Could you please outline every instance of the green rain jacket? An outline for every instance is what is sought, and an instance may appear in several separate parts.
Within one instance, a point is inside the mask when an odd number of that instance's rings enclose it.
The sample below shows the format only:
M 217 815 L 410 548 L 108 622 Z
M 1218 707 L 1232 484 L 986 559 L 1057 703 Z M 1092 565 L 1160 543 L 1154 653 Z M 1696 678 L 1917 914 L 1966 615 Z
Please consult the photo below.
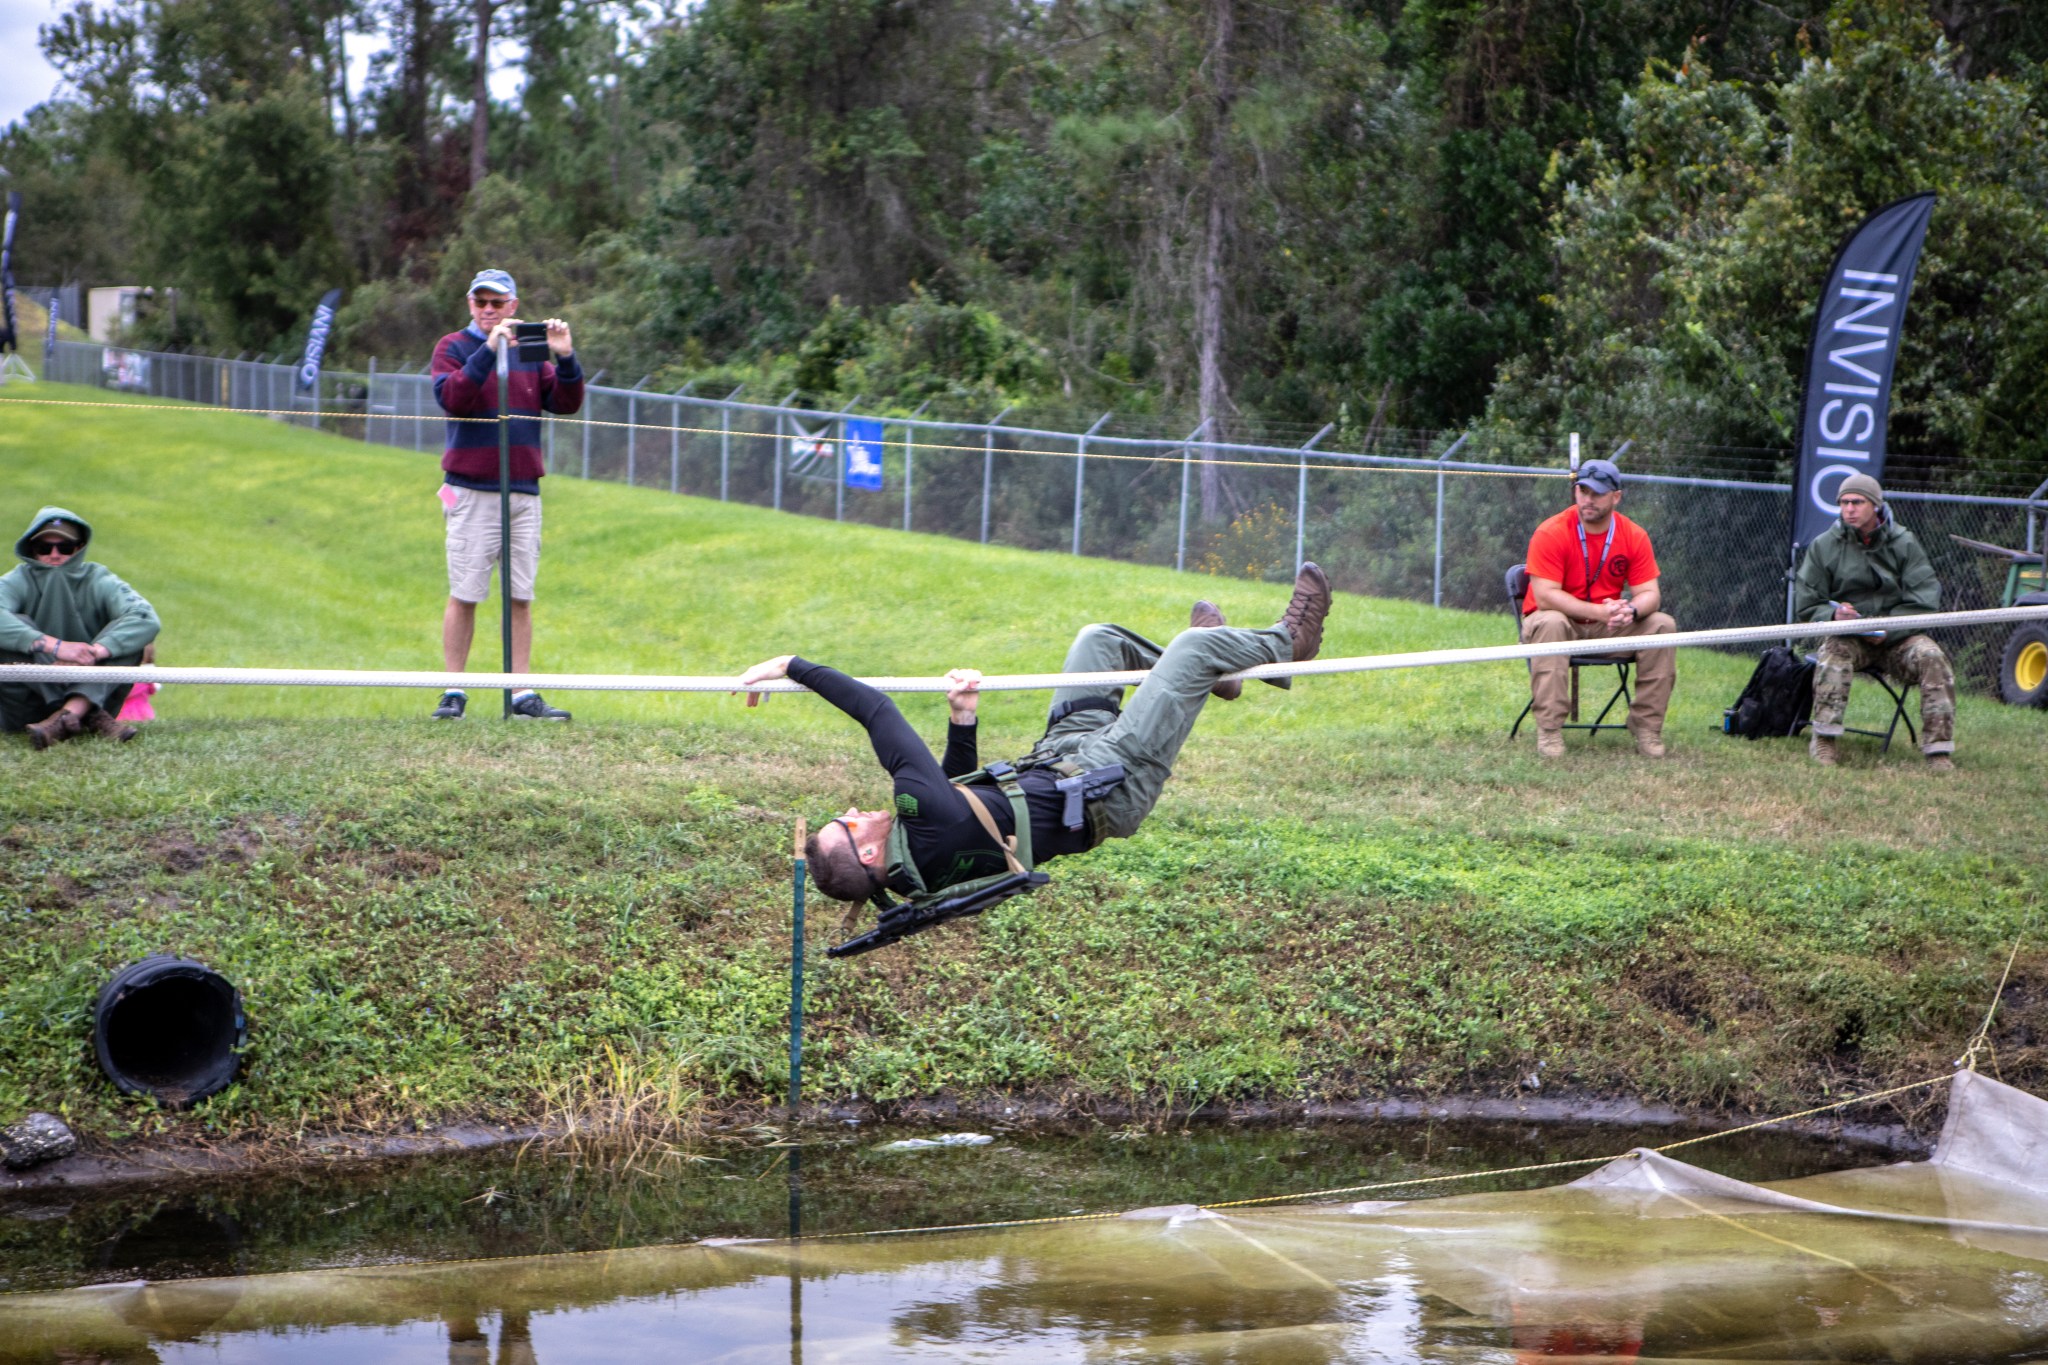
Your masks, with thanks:
M 66 509 L 53 506 L 41 508 L 14 547 L 21 564 L 0 578 L 0 650 L 28 656 L 40 634 L 63 640 L 102 644 L 115 656 L 137 654 L 160 633 L 160 620 L 150 603 L 104 565 L 87 560 L 92 531 L 88 522 Z M 79 526 L 84 542 L 78 554 L 62 565 L 53 567 L 34 562 L 29 556 L 30 542 L 43 526 L 60 519 Z
M 1814 623 L 1832 618 L 1834 602 L 1848 602 L 1861 616 L 1874 618 L 1940 611 L 1940 585 L 1928 555 L 1914 535 L 1894 522 L 1889 507 L 1883 507 L 1879 528 L 1868 546 L 1839 520 L 1808 547 L 1798 572 L 1794 602 L 1795 617 Z

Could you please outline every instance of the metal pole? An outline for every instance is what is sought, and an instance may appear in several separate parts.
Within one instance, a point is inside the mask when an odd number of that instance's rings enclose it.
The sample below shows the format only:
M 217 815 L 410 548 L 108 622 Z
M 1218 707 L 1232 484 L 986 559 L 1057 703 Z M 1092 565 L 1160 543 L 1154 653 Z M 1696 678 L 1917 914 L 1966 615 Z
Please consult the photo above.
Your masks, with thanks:
M 776 406 L 777 434 L 774 453 L 774 509 L 780 511 L 783 505 L 783 453 L 786 437 L 786 428 L 794 423 L 786 420 L 787 414 L 783 411 L 800 391 L 792 390 Z
M 1104 413 L 1087 431 L 1077 438 L 1077 449 L 1073 509 L 1073 524 L 1071 553 L 1077 556 L 1081 554 L 1081 544 L 1083 513 L 1083 482 L 1088 438 L 1097 432 L 1111 417 L 1113 413 Z
M 787 1118 L 792 1124 L 797 1118 L 801 1096 L 804 959 L 804 933 L 806 864 L 805 855 L 806 827 L 804 819 L 799 817 L 796 826 L 793 847 L 792 910 L 792 946 L 789 1018 L 789 1078 Z
M 672 406 L 671 437 L 671 494 L 679 494 L 680 457 L 680 426 L 682 418 L 681 399 L 687 395 L 694 386 L 694 380 L 685 384 L 676 394 L 677 400 Z
M 719 495 L 722 502 L 728 500 L 730 433 L 730 409 L 720 408 L 721 433 L 720 446 L 720 470 Z
M 635 384 L 629 392 L 627 432 L 626 481 L 630 487 L 636 484 L 637 424 L 637 402 L 638 390 L 648 382 L 649 376 L 643 376 L 642 380 Z
M 994 425 L 1002 419 L 1016 405 L 1010 404 L 984 425 L 985 437 L 985 454 L 980 527 L 980 541 L 985 545 L 989 539 L 992 488 L 993 440 Z
M 507 675 L 513 672 L 512 643 L 510 465 L 509 349 L 502 339 L 497 348 L 497 410 L 501 528 L 499 555 L 500 579 L 502 668 Z M 508 688 L 503 691 L 504 719 L 512 718 L 513 689 Z
M 591 454 L 591 439 L 592 425 L 591 414 L 586 413 L 582 424 L 581 477 L 587 481 L 590 476 Z M 590 396 L 594 400 L 595 396 L 594 391 Z
M 1432 605 L 1440 608 L 1442 604 L 1443 550 L 1445 515 L 1445 475 L 1442 465 L 1462 448 L 1470 433 L 1465 433 L 1439 457 L 1439 467 L 1436 474 L 1435 538 Z
M 1305 534 L 1308 467 L 1305 454 L 1314 449 L 1318 443 L 1334 430 L 1334 424 L 1327 424 L 1299 448 L 1303 452 L 1298 462 L 1296 562 L 1297 572 L 1305 560 Z
M 1211 419 L 1205 418 L 1195 431 L 1181 445 L 1182 478 L 1181 483 L 1176 558 L 1176 571 L 1184 570 L 1190 481 L 1189 445 L 1207 429 Z
M 375 405 L 377 370 L 376 357 L 371 356 L 368 363 L 368 375 L 365 399 L 365 418 L 363 424 L 364 440 L 366 444 L 370 442 L 371 423 Z
M 834 482 L 835 486 L 835 521 L 843 521 L 846 466 L 845 442 L 846 438 L 845 418 L 838 420 L 838 442 L 835 452 Z
M 905 459 L 903 505 L 903 530 L 908 533 L 912 528 L 912 495 L 915 427 L 906 424 L 904 439 L 904 455 Z M 930 399 L 920 403 L 910 416 L 913 420 L 926 411 L 930 404 Z

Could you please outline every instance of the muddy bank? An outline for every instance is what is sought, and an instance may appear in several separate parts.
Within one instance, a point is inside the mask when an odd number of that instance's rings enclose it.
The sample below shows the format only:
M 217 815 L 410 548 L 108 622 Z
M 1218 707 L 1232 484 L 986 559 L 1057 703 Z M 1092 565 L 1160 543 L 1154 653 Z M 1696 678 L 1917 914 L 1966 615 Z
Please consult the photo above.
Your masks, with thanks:
M 1640 1099 L 1570 1095 L 1507 1097 L 1479 1094 L 1316 1101 L 1237 1101 L 1172 1112 L 1111 1102 L 1083 1103 L 1046 1096 L 939 1097 L 883 1104 L 856 1100 L 803 1106 L 796 1133 L 865 1125 L 942 1129 L 977 1124 L 1026 1131 L 1105 1127 L 1237 1124 L 1491 1122 L 1722 1132 L 1770 1118 L 1764 1114 L 1704 1112 Z M 482 1151 L 566 1138 L 561 1127 L 467 1122 L 393 1133 L 336 1133 L 289 1141 L 273 1140 L 203 1144 L 175 1140 L 145 1141 L 88 1151 L 26 1171 L 0 1171 L 0 1193 L 102 1188 L 204 1178 L 246 1172 L 285 1173 L 347 1164 Z M 1820 1117 L 1773 1125 L 1772 1131 L 1867 1147 L 1904 1158 L 1923 1156 L 1933 1147 L 1934 1126 Z M 781 1106 L 739 1106 L 705 1115 L 700 1125 L 707 1138 L 786 1122 Z M 631 1131 L 586 1128 L 577 1131 L 581 1141 L 631 1140 Z

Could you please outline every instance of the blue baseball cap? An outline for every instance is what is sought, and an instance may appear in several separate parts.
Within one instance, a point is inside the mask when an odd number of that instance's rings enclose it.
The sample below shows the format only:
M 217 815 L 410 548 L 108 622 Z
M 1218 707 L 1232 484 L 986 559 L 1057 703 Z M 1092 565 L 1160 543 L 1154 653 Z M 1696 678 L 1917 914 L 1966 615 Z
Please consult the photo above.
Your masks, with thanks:
M 517 297 L 517 290 L 513 278 L 508 272 L 498 269 L 485 269 L 476 274 L 470 283 L 466 292 L 473 293 L 479 290 L 486 290 L 510 297 Z
M 1580 464 L 1575 483 L 1586 487 L 1597 494 L 1606 494 L 1618 491 L 1622 483 L 1622 477 L 1618 468 L 1613 462 L 1602 459 L 1591 459 Z

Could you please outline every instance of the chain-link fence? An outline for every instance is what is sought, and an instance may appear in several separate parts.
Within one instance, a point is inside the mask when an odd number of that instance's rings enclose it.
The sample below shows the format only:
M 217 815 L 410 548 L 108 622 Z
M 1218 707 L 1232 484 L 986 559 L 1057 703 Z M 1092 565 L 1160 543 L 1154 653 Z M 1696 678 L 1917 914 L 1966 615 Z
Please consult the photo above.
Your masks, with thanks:
M 1555 444 L 1479 434 L 1395 432 L 1375 436 L 1364 453 L 1322 450 L 1328 427 L 1300 446 L 1209 442 L 1203 432 L 1131 434 L 1134 424 L 1105 418 L 1086 431 L 840 412 L 590 384 L 581 414 L 544 424 L 548 471 L 828 518 L 1013 546 L 1283 582 L 1303 557 L 1317 559 L 1340 589 L 1505 613 L 1504 573 L 1523 556 L 1533 526 L 1569 502 L 1565 453 Z M 1746 476 L 1722 479 L 1672 471 L 1672 451 L 1622 451 L 1631 473 L 1625 510 L 1654 536 L 1666 604 L 1687 630 L 1784 619 L 1791 488 L 1768 480 L 1779 452 L 1697 450 L 1693 461 Z M 445 428 L 428 375 L 411 370 L 328 371 L 303 392 L 294 367 L 267 359 L 136 352 L 62 341 L 48 364 L 51 379 L 264 412 L 278 419 L 438 456 Z M 1901 517 L 1932 554 L 1950 610 L 1999 604 L 2007 566 L 1954 537 L 2033 551 L 2041 542 L 2042 490 L 2011 497 L 1893 489 Z M 1995 675 L 1997 640 L 1961 638 L 1945 641 L 1967 674 L 1986 684 Z M 850 423 L 857 443 L 880 458 L 863 487 L 848 482 Z

